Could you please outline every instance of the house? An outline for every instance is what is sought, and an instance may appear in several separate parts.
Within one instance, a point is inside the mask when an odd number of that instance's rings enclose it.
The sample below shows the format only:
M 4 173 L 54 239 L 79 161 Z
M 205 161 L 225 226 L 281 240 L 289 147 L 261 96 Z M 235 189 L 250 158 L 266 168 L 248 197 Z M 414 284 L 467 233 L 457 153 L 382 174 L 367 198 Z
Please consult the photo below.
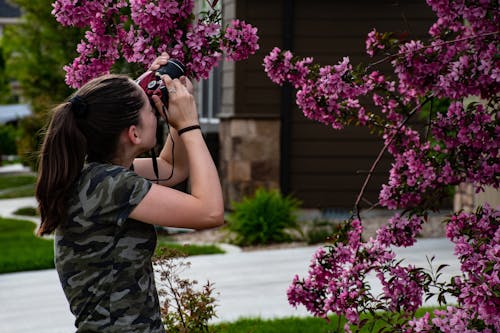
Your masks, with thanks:
M 21 119 L 33 115 L 29 105 L 25 104 L 9 104 L 7 105 L 0 105 L 0 125 L 9 124 L 15 124 Z
M 8 1 L 4 0 L 0 0 L 0 36 L 2 36 L 3 32 L 3 28 L 5 25 L 18 23 L 20 19 L 21 13 L 19 8 L 9 3 Z
M 301 200 L 304 208 L 337 209 L 346 211 L 352 208 L 370 167 L 382 146 L 382 142 L 362 128 L 347 128 L 341 132 L 305 118 L 295 104 L 294 91 L 288 87 L 279 87 L 268 79 L 263 69 L 263 59 L 275 46 L 291 50 L 297 56 L 313 56 L 315 61 L 323 65 L 335 64 L 345 56 L 349 56 L 353 64 L 370 62 L 365 52 L 366 34 L 376 27 L 378 31 L 410 31 L 412 38 L 424 37 L 436 17 L 424 0 L 369 0 L 347 1 L 305 0 L 223 0 L 224 19 L 239 18 L 258 27 L 260 50 L 247 60 L 236 63 L 224 62 L 222 72 L 222 99 L 219 113 L 220 167 L 226 207 L 230 207 L 232 201 L 253 193 L 259 186 L 279 188 L 286 194 L 292 194 Z M 366 191 L 364 207 L 370 206 L 369 202 L 376 202 L 381 184 L 385 183 L 391 160 L 386 156 L 378 166 Z

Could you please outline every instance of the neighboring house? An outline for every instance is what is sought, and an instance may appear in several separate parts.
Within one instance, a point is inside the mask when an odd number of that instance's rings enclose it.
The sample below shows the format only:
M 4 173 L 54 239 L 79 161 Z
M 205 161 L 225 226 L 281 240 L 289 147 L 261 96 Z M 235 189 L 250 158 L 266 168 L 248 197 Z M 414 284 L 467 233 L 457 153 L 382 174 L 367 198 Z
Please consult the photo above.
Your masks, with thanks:
M 8 25 L 17 24 L 21 22 L 21 12 L 20 8 L 15 5 L 11 4 L 8 0 L 0 0 L 0 40 L 3 35 L 4 27 Z M 14 95 L 15 95 L 14 99 L 16 102 L 19 98 L 19 87 L 17 82 L 11 82 L 11 88 Z
M 0 0 L 0 36 L 2 36 L 3 32 L 3 28 L 5 25 L 18 23 L 20 20 L 21 13 L 18 7 L 11 5 L 8 1 L 4 0 Z
M 10 104 L 8 105 L 0 105 L 0 125 L 9 124 L 16 124 L 21 119 L 33 115 L 29 105 L 25 104 Z
M 235 18 L 247 21 L 258 28 L 260 51 L 248 60 L 236 63 L 224 62 L 222 78 L 222 103 L 219 115 L 220 155 L 220 169 L 227 208 L 232 202 L 252 193 L 259 186 L 280 188 L 285 194 L 292 194 L 303 201 L 303 207 L 310 208 L 348 210 L 352 208 L 366 175 L 382 146 L 382 142 L 362 128 L 350 128 L 338 131 L 305 118 L 295 103 L 295 92 L 289 88 L 277 86 L 268 79 L 263 69 L 263 59 L 275 46 L 292 50 L 297 56 L 313 56 L 315 61 L 323 65 L 335 64 L 345 56 L 349 56 L 353 64 L 370 62 L 365 52 L 365 37 L 374 27 L 379 31 L 410 31 L 412 38 L 423 37 L 435 19 L 434 14 L 423 0 L 368 0 L 360 1 L 292 0 L 269 1 L 265 0 L 223 0 L 224 20 Z M 391 160 L 387 157 L 378 166 L 366 192 L 366 200 L 376 203 L 380 185 L 385 183 Z

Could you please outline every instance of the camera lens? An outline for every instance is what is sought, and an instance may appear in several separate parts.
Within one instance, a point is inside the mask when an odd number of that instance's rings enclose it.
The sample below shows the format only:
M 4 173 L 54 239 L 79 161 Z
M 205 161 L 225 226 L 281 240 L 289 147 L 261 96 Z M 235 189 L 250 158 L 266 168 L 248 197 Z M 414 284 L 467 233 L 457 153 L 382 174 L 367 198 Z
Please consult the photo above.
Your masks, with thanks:
M 160 67 L 157 71 L 158 74 L 162 75 L 166 74 L 170 76 L 173 79 L 178 78 L 183 75 L 185 74 L 185 66 L 180 62 L 174 59 L 169 59 L 166 65 Z

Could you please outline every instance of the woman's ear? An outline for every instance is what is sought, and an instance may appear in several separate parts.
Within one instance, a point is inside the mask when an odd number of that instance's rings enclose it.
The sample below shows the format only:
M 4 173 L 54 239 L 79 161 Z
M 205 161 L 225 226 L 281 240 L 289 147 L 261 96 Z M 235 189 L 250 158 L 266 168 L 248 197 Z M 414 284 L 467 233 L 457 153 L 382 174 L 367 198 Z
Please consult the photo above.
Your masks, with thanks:
M 139 144 L 141 141 L 141 139 L 139 135 L 137 126 L 133 125 L 132 125 L 128 128 L 127 132 L 127 136 L 130 141 L 134 144 Z

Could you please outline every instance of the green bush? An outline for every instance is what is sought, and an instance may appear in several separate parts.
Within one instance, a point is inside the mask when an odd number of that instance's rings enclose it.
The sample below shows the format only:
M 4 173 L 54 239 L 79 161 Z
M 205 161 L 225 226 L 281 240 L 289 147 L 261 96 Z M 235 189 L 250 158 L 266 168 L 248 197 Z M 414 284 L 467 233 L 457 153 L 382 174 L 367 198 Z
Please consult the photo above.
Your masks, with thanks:
M 318 244 L 327 242 L 329 237 L 332 236 L 337 228 L 338 224 L 334 222 L 331 222 L 327 220 L 318 219 L 314 219 L 310 224 L 305 234 L 305 241 L 309 244 Z
M 290 196 L 283 197 L 277 190 L 272 190 L 258 189 L 255 193 L 253 197 L 246 197 L 240 202 L 233 202 L 234 212 L 229 215 L 228 229 L 236 234 L 235 243 L 241 245 L 255 245 L 277 243 L 290 241 L 291 237 L 286 231 L 286 229 L 298 228 L 295 214 L 300 205 L 300 201 Z
M 19 135 L 19 131 L 15 127 L 11 125 L 0 125 L 0 155 L 14 155 L 17 154 L 16 140 L 17 140 Z M 0 157 L 1 162 L 1 156 Z
M 20 137 L 17 143 L 18 153 L 20 159 L 23 164 L 28 166 L 33 170 L 38 170 L 38 156 L 42 141 L 43 141 L 44 127 L 47 120 L 47 114 L 36 114 L 33 116 L 24 118 L 19 122 Z

